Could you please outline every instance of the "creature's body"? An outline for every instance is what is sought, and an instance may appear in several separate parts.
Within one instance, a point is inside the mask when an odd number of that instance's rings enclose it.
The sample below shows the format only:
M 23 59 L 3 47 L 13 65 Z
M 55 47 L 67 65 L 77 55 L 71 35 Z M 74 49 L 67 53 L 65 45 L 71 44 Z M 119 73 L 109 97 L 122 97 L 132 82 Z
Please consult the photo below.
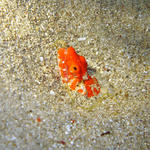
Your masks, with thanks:
M 58 63 L 62 79 L 63 83 L 68 83 L 69 87 L 73 90 L 75 90 L 80 93 L 82 93 L 88 97 L 90 97 L 98 95 L 100 91 L 100 84 L 99 86 L 97 79 L 94 77 L 93 79 L 92 77 L 88 75 L 87 70 L 87 63 L 84 57 L 79 55 L 76 53 L 74 48 L 72 47 L 67 48 L 69 49 L 60 48 L 58 51 Z

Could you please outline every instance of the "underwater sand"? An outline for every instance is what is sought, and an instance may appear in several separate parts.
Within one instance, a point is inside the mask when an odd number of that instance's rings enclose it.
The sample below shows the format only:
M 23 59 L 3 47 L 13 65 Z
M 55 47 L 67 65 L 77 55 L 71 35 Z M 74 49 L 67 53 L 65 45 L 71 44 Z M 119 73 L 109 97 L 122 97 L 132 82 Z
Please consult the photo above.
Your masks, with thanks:
M 77 1 L 61 0 L 1 0 L 0 5 L 0 150 L 9 149 L 49 150 L 58 149 L 109 150 L 124 150 L 128 149 L 141 150 L 150 150 L 150 4 L 148 0 L 129 0 L 125 1 L 97 0 L 92 1 L 88 0 Z M 94 74 L 101 85 L 101 92 L 99 96 L 88 99 L 82 95 L 73 91 L 70 91 L 68 87 L 63 85 L 60 78 L 57 62 L 57 50 L 62 47 L 66 47 L 69 45 L 74 47 L 79 54 L 84 56 L 88 63 L 89 67 L 95 70 Z

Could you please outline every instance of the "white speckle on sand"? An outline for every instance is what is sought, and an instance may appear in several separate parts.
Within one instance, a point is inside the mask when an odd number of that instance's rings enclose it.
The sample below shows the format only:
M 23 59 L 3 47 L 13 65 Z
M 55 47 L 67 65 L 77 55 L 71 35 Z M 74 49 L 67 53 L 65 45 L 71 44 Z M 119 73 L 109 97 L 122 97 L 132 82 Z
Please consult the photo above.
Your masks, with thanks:
M 55 93 L 52 89 L 50 92 L 50 95 L 55 95 Z
M 69 134 L 69 133 L 71 130 L 71 125 L 66 125 L 66 129 L 65 134 Z
M 86 37 L 82 37 L 78 38 L 78 41 L 82 41 L 86 40 Z
M 43 57 L 40 57 L 40 61 L 42 62 L 43 61 Z
M 146 92 L 146 89 L 142 89 L 142 92 Z

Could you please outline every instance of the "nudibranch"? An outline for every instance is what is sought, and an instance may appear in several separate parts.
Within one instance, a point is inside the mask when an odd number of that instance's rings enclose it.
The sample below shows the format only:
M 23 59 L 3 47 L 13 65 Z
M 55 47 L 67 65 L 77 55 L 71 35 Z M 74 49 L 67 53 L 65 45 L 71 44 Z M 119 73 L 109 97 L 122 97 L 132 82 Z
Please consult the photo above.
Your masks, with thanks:
M 71 90 L 74 90 L 85 95 L 85 96 L 90 97 L 98 95 L 100 92 L 100 86 L 96 78 L 94 76 L 93 78 L 88 74 L 87 69 L 87 63 L 84 57 L 77 54 L 74 48 L 72 47 L 70 47 L 66 49 L 64 48 L 60 48 L 58 51 L 58 64 L 62 81 L 63 83 L 67 83 Z

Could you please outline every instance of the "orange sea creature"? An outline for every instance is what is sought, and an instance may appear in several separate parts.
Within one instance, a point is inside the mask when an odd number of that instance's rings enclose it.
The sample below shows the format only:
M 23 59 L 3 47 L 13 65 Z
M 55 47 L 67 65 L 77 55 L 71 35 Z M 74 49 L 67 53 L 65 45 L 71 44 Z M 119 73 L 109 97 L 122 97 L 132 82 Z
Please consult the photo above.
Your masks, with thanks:
M 87 72 L 87 63 L 84 57 L 79 55 L 76 53 L 74 48 L 72 47 L 70 47 L 66 49 L 64 48 L 60 48 L 58 51 L 58 63 L 62 80 L 63 83 L 67 83 L 69 85 L 70 89 L 74 90 L 85 95 L 85 96 L 90 97 L 98 95 L 100 92 L 100 86 L 98 83 L 97 79 L 94 77 L 92 78 Z

